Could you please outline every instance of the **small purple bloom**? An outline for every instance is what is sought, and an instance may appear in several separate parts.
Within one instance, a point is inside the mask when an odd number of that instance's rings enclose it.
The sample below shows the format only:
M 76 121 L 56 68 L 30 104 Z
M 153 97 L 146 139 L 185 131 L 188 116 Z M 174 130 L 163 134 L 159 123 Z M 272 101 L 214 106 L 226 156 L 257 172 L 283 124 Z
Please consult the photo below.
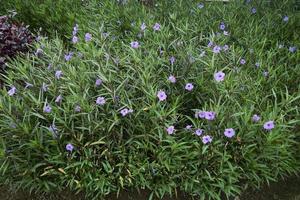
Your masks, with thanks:
M 75 147 L 71 144 L 69 142 L 66 146 L 66 150 L 72 152 L 74 148 Z
M 98 78 L 97 78 L 95 82 L 96 87 L 97 86 L 100 86 L 102 84 L 102 80 Z
M 70 61 L 73 55 L 73 52 L 69 52 L 69 53 L 64 56 L 66 57 L 64 57 L 66 61 Z
M 76 25 L 73 27 L 73 32 L 72 33 L 74 37 L 76 35 L 78 31 L 78 26 L 79 28 L 78 24 L 74 24 Z
M 221 71 L 218 72 L 214 74 L 214 79 L 218 82 L 224 81 L 225 75 L 226 74 Z
M 267 130 L 272 130 L 275 126 L 274 121 L 267 121 L 269 122 L 265 122 L 263 126 L 264 129 Z
M 62 99 L 62 96 L 60 95 L 56 97 L 55 102 L 56 103 L 61 103 Z
M 9 97 L 10 96 L 13 96 L 16 92 L 16 87 L 14 86 L 12 86 L 8 92 Z
M 85 36 L 85 41 L 87 42 L 91 41 L 92 37 L 93 36 L 89 33 L 86 33 Z
M 139 42 L 138 41 L 134 41 L 130 43 L 131 47 L 137 49 L 139 46 Z
M 215 117 L 216 113 L 212 111 L 208 112 L 205 112 L 205 119 L 209 120 L 210 121 L 215 119 Z
M 173 126 L 169 126 L 166 130 L 169 135 L 173 134 L 175 131 L 175 127 Z
M 214 53 L 220 53 L 221 49 L 221 47 L 216 45 L 215 47 L 214 45 L 213 52 Z
M 176 77 L 172 75 L 170 75 L 168 79 L 171 83 L 176 83 Z
M 288 22 L 289 18 L 288 16 L 284 16 L 283 19 L 284 22 Z
M 45 84 L 44 82 L 42 85 L 42 89 L 44 92 L 48 91 L 48 89 L 49 85 Z
M 254 8 L 251 8 L 251 13 L 254 14 L 257 12 L 256 8 L 252 7 Z
M 270 74 L 269 73 L 268 71 L 264 71 L 263 74 L 264 77 L 266 77 Z
M 176 60 L 174 56 L 172 56 L 171 58 L 170 56 L 170 61 L 171 65 L 173 65 L 175 61 Z
M 134 112 L 133 111 L 132 109 L 125 108 L 120 111 L 120 112 L 123 117 L 130 113 Z
M 206 115 L 206 112 L 205 111 L 202 111 L 198 112 L 198 117 L 202 119 L 204 119 Z
M 57 70 L 55 73 L 55 75 L 56 79 L 60 79 L 62 75 L 62 71 L 61 70 Z
M 78 105 L 76 105 L 74 110 L 76 111 L 74 112 L 80 112 L 81 111 L 81 107 Z
M 202 9 L 204 6 L 204 4 L 202 3 L 198 3 L 197 7 L 200 9 Z
M 96 102 L 97 105 L 104 105 L 106 102 L 105 98 L 103 97 L 97 97 Z
M 219 30 L 224 30 L 225 29 L 225 25 L 222 21 L 219 27 L 221 29 Z
M 213 42 L 211 41 L 210 40 L 207 46 L 208 48 L 209 46 L 209 48 L 213 46 Z
M 291 46 L 290 48 L 289 46 L 289 50 L 291 53 L 295 53 L 297 51 L 297 47 L 295 46 Z
M 254 122 L 258 122 L 260 120 L 260 116 L 256 114 L 255 113 L 252 117 L 252 121 Z
M 159 101 L 163 101 L 166 100 L 167 96 L 165 92 L 161 90 L 159 92 L 158 90 L 157 96 L 159 99 Z
M 48 104 L 47 103 L 44 107 L 43 111 L 46 113 L 50 113 L 52 110 L 51 106 Z
M 192 126 L 193 125 L 187 125 L 186 128 L 186 130 L 191 130 Z
M 223 48 L 224 51 L 226 51 L 230 48 L 229 47 L 228 45 L 224 45 Z
M 246 62 L 246 60 L 245 59 L 241 59 L 240 62 L 240 64 L 244 65 Z
M 260 63 L 258 62 L 256 62 L 255 65 L 258 69 L 260 67 Z
M 153 28 L 155 31 L 159 31 L 161 27 L 162 26 L 158 23 L 155 23 L 153 27 Z
M 143 31 L 146 29 L 146 24 L 144 23 L 143 22 L 140 28 L 142 32 Z
M 78 42 L 78 37 L 74 35 L 72 38 L 72 43 L 75 44 Z
M 228 129 L 225 129 L 224 134 L 226 137 L 231 138 L 235 135 L 235 133 L 234 129 L 230 128 L 226 128 Z
M 191 91 L 192 91 L 194 87 L 192 83 L 187 83 L 185 87 L 186 90 Z
M 197 136 L 201 136 L 203 132 L 203 129 L 197 129 L 196 128 L 195 133 Z
M 212 137 L 208 135 L 206 135 L 202 137 L 202 140 L 203 144 L 211 143 L 212 141 Z

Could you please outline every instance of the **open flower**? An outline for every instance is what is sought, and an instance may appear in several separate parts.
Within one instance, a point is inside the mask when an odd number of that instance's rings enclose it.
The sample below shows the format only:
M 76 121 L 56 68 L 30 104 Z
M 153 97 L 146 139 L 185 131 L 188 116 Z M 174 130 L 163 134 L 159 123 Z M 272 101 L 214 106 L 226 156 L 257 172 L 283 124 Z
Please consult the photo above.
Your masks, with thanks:
M 235 132 L 233 128 L 227 128 L 226 130 L 225 128 L 224 134 L 226 137 L 231 138 L 235 135 Z
M 192 83 L 187 83 L 185 87 L 186 90 L 191 91 L 192 91 L 194 87 Z
M 125 108 L 120 111 L 120 112 L 123 117 L 130 113 L 134 112 L 133 111 L 132 109 Z
M 176 77 L 172 75 L 170 75 L 168 79 L 171 83 L 176 83 Z
M 260 120 L 260 116 L 256 114 L 255 113 L 252 117 L 252 121 L 254 122 L 258 122 Z
M 204 129 L 197 129 L 196 128 L 195 133 L 197 136 L 201 136 L 204 131 L 202 130 Z
M 159 99 L 159 101 L 165 101 L 167 97 L 166 93 L 164 91 L 160 90 L 159 92 L 158 90 L 157 96 Z
M 85 41 L 87 42 L 91 41 L 92 37 L 93 36 L 89 33 L 86 33 L 85 36 Z
M 51 106 L 48 104 L 46 104 L 43 109 L 44 112 L 46 113 L 50 113 L 52 110 Z
M 57 70 L 55 73 L 55 75 L 56 79 L 60 79 L 62 75 L 62 71 L 61 70 Z
M 137 49 L 139 46 L 139 42 L 138 41 L 134 41 L 130 43 L 131 47 Z
M 71 144 L 69 142 L 66 146 L 66 150 L 72 152 L 74 148 L 75 147 Z
M 158 23 L 155 23 L 153 27 L 153 28 L 155 31 L 159 31 L 161 27 L 162 26 Z
M 212 137 L 208 135 L 206 135 L 202 137 L 202 140 L 203 144 L 211 143 L 212 141 Z
M 104 105 L 106 102 L 105 98 L 103 97 L 97 97 L 96 102 L 97 105 Z
M 214 74 L 214 79 L 218 82 L 224 81 L 225 75 L 226 74 L 221 71 L 218 72 Z
M 275 126 L 274 121 L 268 121 L 264 123 L 263 128 L 266 130 L 272 130 Z
M 169 126 L 166 130 L 169 135 L 173 134 L 175 131 L 175 127 L 173 126 Z

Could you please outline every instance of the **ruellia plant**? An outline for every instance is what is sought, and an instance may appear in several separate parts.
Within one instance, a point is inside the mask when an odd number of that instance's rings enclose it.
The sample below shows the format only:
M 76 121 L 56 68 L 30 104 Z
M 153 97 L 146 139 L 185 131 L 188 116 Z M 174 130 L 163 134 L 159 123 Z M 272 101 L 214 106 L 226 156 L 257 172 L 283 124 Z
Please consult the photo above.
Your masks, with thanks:
M 66 49 L 59 38 L 49 39 L 41 37 L 35 45 L 36 52 L 12 61 L 8 65 L 10 69 L 5 77 L 6 85 L 0 92 L 1 181 L 12 186 L 33 191 L 55 191 L 67 189 L 77 191 L 84 191 L 88 199 L 96 199 L 124 189 L 142 188 L 151 190 L 150 199 L 167 195 L 176 196 L 178 191 L 183 191 L 200 200 L 228 198 L 239 194 L 246 187 L 252 187 L 275 180 L 285 175 L 299 173 L 299 105 L 300 101 L 299 84 L 299 54 L 296 33 L 289 33 L 289 41 L 282 41 L 281 34 L 296 23 L 298 16 L 285 13 L 280 9 L 259 11 L 264 7 L 250 2 L 219 5 L 180 1 L 172 5 L 159 3 L 150 10 L 137 3 L 120 4 L 108 1 L 100 5 L 91 6 L 86 13 L 98 13 L 94 20 L 81 24 L 75 24 L 69 41 L 71 48 Z M 160 9 L 171 10 L 177 7 L 177 11 L 163 13 Z M 133 13 L 131 23 L 127 24 L 129 17 L 128 13 Z M 124 21 L 110 21 L 121 16 Z M 126 21 L 126 26 L 123 30 L 119 25 Z M 282 6 L 289 7 L 288 2 Z M 267 29 L 274 30 L 271 34 Z

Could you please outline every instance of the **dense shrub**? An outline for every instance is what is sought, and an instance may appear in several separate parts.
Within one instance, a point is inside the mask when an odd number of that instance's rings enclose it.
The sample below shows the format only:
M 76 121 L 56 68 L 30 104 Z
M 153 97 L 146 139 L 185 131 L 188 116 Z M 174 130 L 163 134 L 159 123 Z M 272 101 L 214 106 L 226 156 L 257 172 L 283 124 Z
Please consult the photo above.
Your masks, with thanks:
M 281 9 L 275 10 L 265 8 L 263 13 L 258 9 L 255 13 L 252 4 L 233 3 L 224 5 L 196 4 L 192 2 L 180 1 L 173 4 L 165 2 L 159 3 L 152 12 L 131 1 L 128 6 L 107 1 L 100 5 L 96 4 L 87 8 L 94 19 L 73 28 L 72 49 L 66 49 L 60 39 L 42 39 L 36 44 L 37 54 L 31 54 L 12 62 L 9 66 L 17 66 L 10 70 L 6 77 L 7 85 L 1 92 L 0 104 L 1 162 L 1 181 L 19 187 L 44 191 L 68 189 L 86 192 L 88 196 L 96 198 L 121 189 L 136 188 L 146 188 L 153 191 L 152 195 L 160 197 L 181 190 L 200 198 L 219 199 L 222 193 L 227 197 L 237 195 L 246 186 L 257 186 L 262 183 L 272 181 L 284 175 L 299 172 L 299 135 L 300 71 L 297 32 L 293 30 L 300 18 Z M 290 33 L 284 42 L 281 34 L 286 31 Z M 123 20 L 115 22 L 120 16 Z

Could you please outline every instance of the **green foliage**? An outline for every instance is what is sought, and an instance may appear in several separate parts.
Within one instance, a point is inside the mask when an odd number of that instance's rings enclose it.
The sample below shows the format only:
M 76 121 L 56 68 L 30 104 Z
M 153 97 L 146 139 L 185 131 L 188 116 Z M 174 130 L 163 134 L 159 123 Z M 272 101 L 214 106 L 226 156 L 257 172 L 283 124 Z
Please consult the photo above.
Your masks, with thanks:
M 291 12 L 293 5 L 288 0 L 275 10 L 274 5 L 235 3 L 225 4 L 207 3 L 201 10 L 193 1 L 160 1 L 152 10 L 132 1 L 125 5 L 110 1 L 91 2 L 82 8 L 78 34 L 79 42 L 66 49 L 59 38 L 50 39 L 42 38 L 34 47 L 44 51 L 36 55 L 30 54 L 10 62 L 8 73 L 5 77 L 6 87 L 0 90 L 0 150 L 0 180 L 8 184 L 36 191 L 55 191 L 67 188 L 76 191 L 84 191 L 90 199 L 104 196 L 112 192 L 130 188 L 145 188 L 154 191 L 149 198 L 176 194 L 178 189 L 202 199 L 221 199 L 222 195 L 229 197 L 239 194 L 246 186 L 258 186 L 263 183 L 276 180 L 281 176 L 299 172 L 300 80 L 299 50 L 293 53 L 288 50 L 289 46 L 299 46 L 299 33 L 295 29 L 300 18 Z M 194 118 L 197 110 L 216 111 L 216 119 L 212 121 Z M 202 137 L 194 134 L 195 128 L 201 128 L 214 139 L 210 144 L 203 144 Z M 207 45 L 209 40 L 221 46 L 228 44 L 229 50 L 216 54 Z M 218 71 L 222 71 L 226 74 L 224 82 L 216 82 L 213 74 Z M 223 133 L 225 128 L 234 128 L 237 134 L 232 138 L 226 138 Z M 221 21 L 225 23 L 230 36 L 218 34 Z M 275 128 L 269 131 L 263 129 L 264 122 L 275 120 Z M 159 90 L 164 90 L 168 97 L 160 103 L 156 95 Z M 102 106 L 95 104 L 98 96 L 106 97 L 106 103 Z M 119 112 L 126 107 L 134 111 L 124 117 Z M 168 135 L 165 128 L 175 125 L 175 134 Z M 136 49 L 129 47 L 132 41 L 139 41 L 140 47 Z M 186 83 L 194 83 L 193 91 L 184 90 Z M 10 97 L 7 92 L 12 86 L 16 86 L 16 93 Z M 260 114 L 261 120 L 255 123 L 250 119 L 255 114 Z M 161 31 L 153 31 L 152 27 L 157 22 L 161 24 Z M 175 84 L 169 82 L 168 77 L 172 74 L 178 79 Z M 84 37 L 87 32 L 92 34 L 92 40 L 86 43 Z M 53 110 L 49 113 L 42 111 L 48 103 Z M 70 142 L 75 149 L 69 153 L 65 148 Z M 64 55 L 73 52 L 71 60 L 66 62 Z M 57 70 L 62 70 L 62 77 L 58 79 L 55 75 Z M 281 21 L 284 15 L 290 16 L 288 23 Z M 139 31 L 143 21 L 147 27 L 144 32 Z M 95 82 L 98 77 L 104 82 L 96 87 Z M 54 102 L 59 94 L 63 97 L 62 102 Z M 175 64 L 170 64 L 170 56 L 176 57 Z M 47 92 L 42 90 L 43 83 L 49 85 Z M 193 125 L 192 132 L 184 128 L 189 124 Z M 257 8 L 256 15 L 250 12 L 252 6 Z M 71 34 L 73 28 L 69 28 L 63 35 Z M 26 82 L 31 83 L 33 87 L 25 88 Z M 78 104 L 81 108 L 80 112 L 74 110 Z M 240 64 L 241 59 L 245 59 L 247 64 Z M 279 44 L 284 44 L 284 48 L 278 48 Z M 57 130 L 51 130 L 54 124 Z M 257 62 L 261 65 L 255 68 Z

